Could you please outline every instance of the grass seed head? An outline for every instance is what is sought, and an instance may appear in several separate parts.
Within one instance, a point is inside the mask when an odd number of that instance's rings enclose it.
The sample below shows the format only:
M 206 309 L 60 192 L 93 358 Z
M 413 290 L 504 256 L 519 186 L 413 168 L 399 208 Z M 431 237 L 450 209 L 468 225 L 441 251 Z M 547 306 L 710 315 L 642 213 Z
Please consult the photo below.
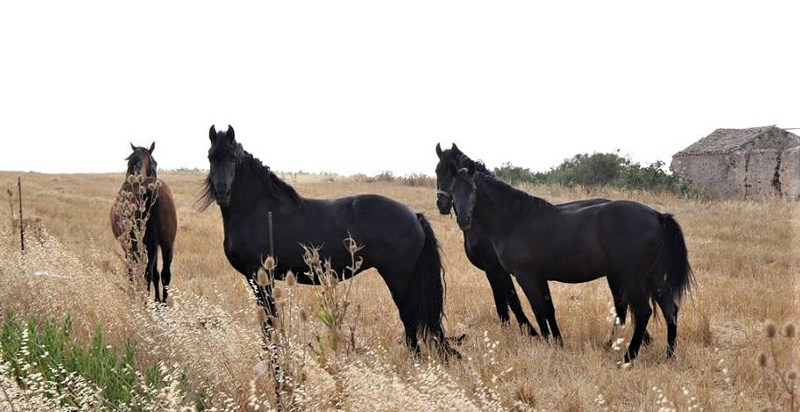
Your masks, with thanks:
M 767 338 L 771 339 L 775 337 L 777 332 L 777 327 L 775 323 L 770 320 L 766 322 L 765 329 L 765 334 Z
M 793 382 L 797 380 L 798 374 L 797 376 L 797 372 L 795 369 L 791 369 L 793 370 L 788 371 L 786 375 L 787 380 L 791 382 Z
M 767 366 L 768 360 L 767 354 L 763 352 L 759 352 L 757 356 L 757 362 L 758 366 L 763 368 Z
M 782 334 L 786 337 L 792 339 L 796 336 L 796 328 L 795 324 L 791 322 L 788 322 L 783 326 L 782 330 Z

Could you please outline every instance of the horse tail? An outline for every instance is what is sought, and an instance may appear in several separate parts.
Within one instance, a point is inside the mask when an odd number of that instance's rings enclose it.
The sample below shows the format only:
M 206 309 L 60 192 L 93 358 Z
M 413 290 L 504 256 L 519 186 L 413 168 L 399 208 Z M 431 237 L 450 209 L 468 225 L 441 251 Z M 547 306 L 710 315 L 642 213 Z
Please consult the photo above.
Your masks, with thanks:
M 444 315 L 444 296 L 445 290 L 444 271 L 439 250 L 439 246 L 431 226 L 427 220 L 422 214 L 418 212 L 417 217 L 425 236 L 424 245 L 413 270 L 414 283 L 418 286 L 418 293 L 410 293 L 409 298 L 418 309 L 418 320 L 419 332 L 424 340 L 431 341 L 446 354 L 451 350 L 445 339 L 442 323 Z
M 694 282 L 692 269 L 688 260 L 688 253 L 682 230 L 671 214 L 659 214 L 659 220 L 665 234 L 664 245 L 664 249 L 662 252 L 662 257 L 666 274 L 667 291 L 672 298 L 678 303 L 685 293 L 689 291 L 693 282 Z

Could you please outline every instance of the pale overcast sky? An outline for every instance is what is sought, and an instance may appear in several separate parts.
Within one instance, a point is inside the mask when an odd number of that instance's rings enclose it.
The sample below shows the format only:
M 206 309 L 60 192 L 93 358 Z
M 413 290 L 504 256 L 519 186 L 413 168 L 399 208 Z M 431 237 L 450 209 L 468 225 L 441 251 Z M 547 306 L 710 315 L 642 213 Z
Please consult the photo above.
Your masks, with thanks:
M 5 126 L 0 149 L 0 169 L 59 173 L 123 171 L 130 141 L 141 146 L 156 140 L 155 156 L 161 169 L 207 167 L 208 127 L 233 125 L 244 148 L 277 170 L 375 174 L 381 171 L 434 174 L 436 143 L 456 143 L 467 153 L 493 167 L 507 161 L 536 170 L 546 170 L 574 154 L 619 149 L 641 163 L 663 160 L 719 127 L 738 128 L 776 124 L 780 127 L 800 127 L 800 2 L 603 1 L 523 2 L 507 1 L 370 1 L 201 2 L 5 1 L 0 6 L 0 116 Z

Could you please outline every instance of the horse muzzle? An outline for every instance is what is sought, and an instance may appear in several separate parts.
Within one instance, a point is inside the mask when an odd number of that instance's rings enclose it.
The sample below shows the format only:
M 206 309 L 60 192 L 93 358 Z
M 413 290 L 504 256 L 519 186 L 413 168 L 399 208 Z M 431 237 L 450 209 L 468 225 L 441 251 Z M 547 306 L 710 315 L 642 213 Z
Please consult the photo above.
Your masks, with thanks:
M 449 193 L 439 190 L 437 192 L 437 196 L 436 205 L 439 210 L 440 214 L 444 215 L 448 215 L 451 213 L 452 205 L 452 199 Z
M 471 229 L 473 221 L 474 220 L 470 217 L 457 217 L 457 222 L 461 230 L 465 231 Z
M 215 195 L 214 197 L 216 201 L 216 203 L 220 206 L 226 206 L 230 203 L 231 193 L 230 189 L 222 191 L 215 191 Z

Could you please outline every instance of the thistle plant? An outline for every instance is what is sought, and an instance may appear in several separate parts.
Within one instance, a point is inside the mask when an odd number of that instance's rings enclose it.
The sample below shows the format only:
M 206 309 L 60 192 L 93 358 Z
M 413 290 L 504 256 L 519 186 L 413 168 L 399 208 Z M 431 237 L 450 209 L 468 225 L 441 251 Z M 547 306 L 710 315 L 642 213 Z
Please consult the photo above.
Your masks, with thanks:
M 352 283 L 339 287 L 340 282 L 347 278 L 352 277 L 363 266 L 363 258 L 355 255 L 364 248 L 349 236 L 344 241 L 344 245 L 350 256 L 350 264 L 343 269 L 341 274 L 331 267 L 330 259 L 321 259 L 318 248 L 303 245 L 304 253 L 303 258 L 308 268 L 307 275 L 319 283 L 319 287 L 315 293 L 316 313 L 318 319 L 323 323 L 326 332 L 324 337 L 317 336 L 316 351 L 321 355 L 327 350 L 337 351 L 344 345 L 345 352 L 355 350 L 355 324 L 347 325 L 345 320 L 351 303 L 349 298 L 352 287 Z
M 771 320 L 766 322 L 764 333 L 767 343 L 767 349 L 757 354 L 756 361 L 763 374 L 763 383 L 770 402 L 770 411 L 785 410 L 793 412 L 800 411 L 800 399 L 798 392 L 797 352 L 795 348 L 797 331 L 795 323 L 787 322 L 781 329 Z
M 151 215 L 152 207 L 158 197 L 158 189 L 161 185 L 160 180 L 146 179 L 142 176 L 129 175 L 122 190 L 120 190 L 112 207 L 112 214 L 116 219 L 114 223 L 117 227 L 119 235 L 117 239 L 122 247 L 123 253 L 120 257 L 124 264 L 131 287 L 131 292 L 144 289 L 141 278 L 136 274 L 145 274 L 148 263 L 148 257 L 144 240 L 147 222 Z

